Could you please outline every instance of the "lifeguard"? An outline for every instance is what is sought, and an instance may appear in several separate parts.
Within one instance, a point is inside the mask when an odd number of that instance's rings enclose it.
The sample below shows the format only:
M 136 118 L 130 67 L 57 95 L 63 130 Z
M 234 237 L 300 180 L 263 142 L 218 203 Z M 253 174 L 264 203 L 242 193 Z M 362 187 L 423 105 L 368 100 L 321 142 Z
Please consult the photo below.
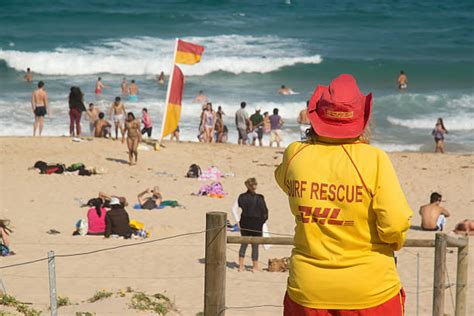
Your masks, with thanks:
M 340 75 L 328 86 L 317 86 L 309 102 L 308 115 L 311 125 L 305 142 L 295 142 L 289 145 L 285 151 L 281 165 L 275 171 L 276 181 L 288 197 L 290 207 L 295 219 L 295 235 L 286 295 L 284 301 L 284 316 L 355 315 L 367 315 L 402 316 L 404 308 L 404 293 L 396 268 L 394 252 L 403 246 L 412 214 L 389 158 L 383 151 L 368 144 L 368 138 L 365 134 L 371 114 L 372 95 L 363 96 L 351 75 Z

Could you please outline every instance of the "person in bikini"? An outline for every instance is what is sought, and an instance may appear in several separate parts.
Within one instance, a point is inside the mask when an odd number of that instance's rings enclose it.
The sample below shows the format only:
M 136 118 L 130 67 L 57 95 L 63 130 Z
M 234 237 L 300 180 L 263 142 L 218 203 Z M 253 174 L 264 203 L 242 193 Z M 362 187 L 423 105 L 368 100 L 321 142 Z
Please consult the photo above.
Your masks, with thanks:
M 38 135 L 41 136 L 43 128 L 44 122 L 44 116 L 48 114 L 49 110 L 48 103 L 48 95 L 44 88 L 44 84 L 43 80 L 38 82 L 38 87 L 32 94 L 32 110 L 35 115 L 33 136 L 36 136 L 36 132 L 38 129 Z
M 162 195 L 160 191 L 158 186 L 155 186 L 153 189 L 149 188 L 139 194 L 138 194 L 137 198 L 140 205 L 142 209 L 145 209 L 152 210 L 160 206 L 160 205 L 162 201 Z M 147 197 L 144 196 L 148 194 L 152 195 Z
M 435 153 L 444 153 L 444 135 L 449 133 L 448 132 L 446 128 L 445 129 L 444 123 L 442 118 L 438 118 L 436 125 L 432 132 L 432 136 L 434 136 L 435 144 Z
M 207 103 L 204 111 L 202 117 L 202 122 L 201 124 L 204 128 L 204 142 L 212 143 L 213 139 L 214 131 L 215 127 L 216 115 L 213 109 L 212 110 L 212 105 L 211 103 Z
M 441 194 L 435 192 L 430 195 L 430 203 L 426 205 L 421 206 L 419 212 L 421 216 L 421 229 L 427 231 L 443 231 L 444 228 L 447 222 L 446 218 L 450 217 L 450 213 L 443 207 L 439 206 L 442 200 Z
M 129 152 L 129 165 L 133 165 L 137 163 L 138 155 L 138 146 L 141 141 L 141 135 L 140 120 L 135 118 L 134 114 L 130 111 L 127 115 L 127 119 L 125 123 L 125 131 L 122 137 L 122 142 L 124 142 L 125 133 L 127 136 L 127 145 Z
M 110 120 L 114 122 L 115 130 L 115 138 L 117 141 L 118 137 L 118 130 L 120 129 L 122 137 L 123 142 L 124 132 L 125 113 L 126 114 L 125 108 L 122 102 L 120 97 L 116 97 L 109 110 L 109 116 Z

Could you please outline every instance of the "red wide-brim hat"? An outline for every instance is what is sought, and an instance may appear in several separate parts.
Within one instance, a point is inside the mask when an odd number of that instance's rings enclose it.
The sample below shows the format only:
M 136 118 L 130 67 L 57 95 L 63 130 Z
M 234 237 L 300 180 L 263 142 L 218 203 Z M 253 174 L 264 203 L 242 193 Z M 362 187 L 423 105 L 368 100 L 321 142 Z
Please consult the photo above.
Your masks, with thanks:
M 372 92 L 365 96 L 361 93 L 353 76 L 348 74 L 342 74 L 332 81 L 329 86 L 318 85 L 313 93 L 308 105 L 308 117 L 314 130 L 317 135 L 325 137 L 338 139 L 353 138 L 360 136 L 366 127 L 370 118 L 372 106 Z

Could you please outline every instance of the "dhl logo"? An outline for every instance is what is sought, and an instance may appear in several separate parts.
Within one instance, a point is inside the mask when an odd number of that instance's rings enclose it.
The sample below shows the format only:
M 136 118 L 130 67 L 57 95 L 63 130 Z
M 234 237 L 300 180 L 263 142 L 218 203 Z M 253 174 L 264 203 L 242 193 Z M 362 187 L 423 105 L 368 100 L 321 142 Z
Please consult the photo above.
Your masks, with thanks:
M 354 221 L 341 220 L 337 218 L 342 210 L 338 208 L 325 208 L 317 207 L 313 208 L 308 206 L 299 206 L 299 213 L 301 214 L 296 216 L 298 220 L 299 220 L 303 223 L 317 223 L 323 225 L 327 224 L 329 225 L 350 226 L 354 226 Z

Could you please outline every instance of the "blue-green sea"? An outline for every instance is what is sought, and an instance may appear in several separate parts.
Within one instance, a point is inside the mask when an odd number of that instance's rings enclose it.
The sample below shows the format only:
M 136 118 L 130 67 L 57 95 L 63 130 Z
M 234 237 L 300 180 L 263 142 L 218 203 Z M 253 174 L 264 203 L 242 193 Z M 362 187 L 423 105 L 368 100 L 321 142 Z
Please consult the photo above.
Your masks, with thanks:
M 434 147 L 431 131 L 438 117 L 442 117 L 448 130 L 446 145 L 448 151 L 474 151 L 474 1 L 423 1 L 350 1 L 346 0 L 282 1 L 183 1 L 111 0 L 91 1 L 0 0 L 0 135 L 31 135 L 33 118 L 30 103 L 31 93 L 38 80 L 43 80 L 50 97 L 52 114 L 45 122 L 44 135 L 67 135 L 69 123 L 67 97 L 70 86 L 80 85 L 88 102 L 95 102 L 105 111 L 115 96 L 120 94 L 120 83 L 123 77 L 136 80 L 141 89 L 139 103 L 125 103 L 127 108 L 139 114 L 141 107 L 147 107 L 152 116 L 157 138 L 163 111 L 166 89 L 157 85 L 154 79 L 161 71 L 169 73 L 176 37 L 205 46 L 201 64 L 182 67 L 186 80 L 181 125 L 182 139 L 196 141 L 200 106 L 191 102 L 199 90 L 204 90 L 215 106 L 222 106 L 230 133 L 230 142 L 236 142 L 233 116 L 241 101 L 246 101 L 250 114 L 258 105 L 268 112 L 277 107 L 287 123 L 284 129 L 285 144 L 298 139 L 296 117 L 318 83 L 327 84 L 338 74 L 349 73 L 355 76 L 363 93 L 374 92 L 373 143 L 389 151 L 399 150 L 431 151 Z M 95 80 L 100 75 L 108 86 L 101 101 L 93 94 Z M 409 83 L 407 92 L 398 92 L 396 80 L 400 70 L 407 72 Z M 283 83 L 299 93 L 291 96 L 280 96 L 275 92 Z M 34 83 L 25 83 L 22 79 L 27 66 L 34 71 Z

